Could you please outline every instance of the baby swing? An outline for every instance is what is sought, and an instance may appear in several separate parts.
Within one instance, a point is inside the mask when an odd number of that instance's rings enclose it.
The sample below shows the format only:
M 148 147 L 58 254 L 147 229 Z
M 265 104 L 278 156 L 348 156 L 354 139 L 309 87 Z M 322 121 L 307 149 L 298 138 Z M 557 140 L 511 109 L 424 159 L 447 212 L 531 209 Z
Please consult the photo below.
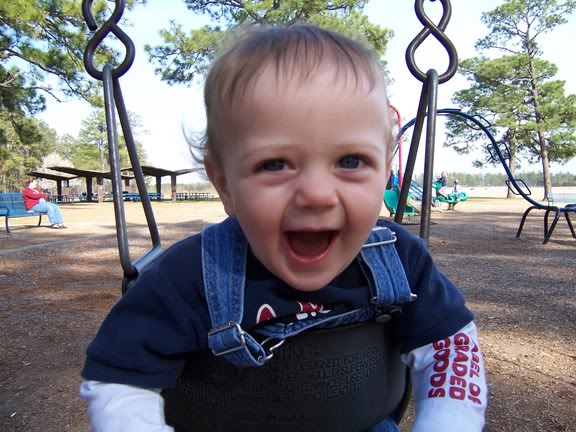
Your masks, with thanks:
M 375 321 L 321 330 L 311 330 L 293 338 L 272 341 L 265 349 L 271 361 L 258 368 L 239 368 L 206 352 L 191 354 L 176 387 L 164 391 L 166 422 L 183 431 L 267 430 L 282 431 L 365 431 L 382 420 L 390 417 L 399 424 L 408 403 L 411 392 L 409 372 L 400 359 L 399 345 L 392 339 L 390 326 L 386 324 L 398 310 L 382 311 Z M 122 293 L 126 292 L 146 266 L 161 254 L 161 242 L 130 127 L 119 80 L 131 67 L 135 54 L 134 42 L 117 26 L 124 11 L 125 0 L 115 0 L 115 8 L 111 16 L 99 29 L 91 12 L 92 0 L 82 0 L 82 12 L 89 29 L 96 32 L 88 43 L 84 56 L 85 69 L 94 78 L 103 82 L 103 87 L 118 246 L 123 274 Z M 415 0 L 416 15 L 424 27 L 408 46 L 406 60 L 411 73 L 423 84 L 412 140 L 395 220 L 401 223 L 424 121 L 427 118 L 426 145 L 420 235 L 427 243 L 429 234 L 434 142 L 438 85 L 447 81 L 455 74 L 458 61 L 456 49 L 444 33 L 451 15 L 451 0 L 439 0 L 444 10 L 438 26 L 426 16 L 422 0 Z M 119 161 L 115 115 L 119 118 L 148 225 L 152 246 L 142 257 L 132 262 L 129 251 Z M 441 76 L 433 69 L 423 72 L 416 66 L 414 56 L 416 50 L 431 33 L 443 45 L 449 55 L 449 66 Z M 105 64 L 100 72 L 94 65 L 95 49 L 111 32 L 126 46 L 125 58 L 119 66 Z M 372 366 L 359 375 L 356 365 L 367 362 Z

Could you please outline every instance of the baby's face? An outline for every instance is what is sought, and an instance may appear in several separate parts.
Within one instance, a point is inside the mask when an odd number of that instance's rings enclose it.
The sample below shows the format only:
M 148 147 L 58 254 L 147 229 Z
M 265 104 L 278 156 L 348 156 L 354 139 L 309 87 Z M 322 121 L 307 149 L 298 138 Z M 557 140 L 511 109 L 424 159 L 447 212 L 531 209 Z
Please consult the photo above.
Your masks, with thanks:
M 255 256 L 273 273 L 294 288 L 303 291 L 315 291 L 325 286 L 351 263 L 367 238 L 380 213 L 383 194 L 389 173 L 387 138 L 390 134 L 389 113 L 383 84 L 378 84 L 371 90 L 361 77 L 357 85 L 352 77 L 335 80 L 332 68 L 323 67 L 312 82 L 299 85 L 281 78 L 277 80 L 273 70 L 265 70 L 253 89 L 248 92 L 224 133 L 224 141 L 218 149 L 222 165 L 208 167 L 209 174 L 221 194 L 227 213 L 237 217 Z

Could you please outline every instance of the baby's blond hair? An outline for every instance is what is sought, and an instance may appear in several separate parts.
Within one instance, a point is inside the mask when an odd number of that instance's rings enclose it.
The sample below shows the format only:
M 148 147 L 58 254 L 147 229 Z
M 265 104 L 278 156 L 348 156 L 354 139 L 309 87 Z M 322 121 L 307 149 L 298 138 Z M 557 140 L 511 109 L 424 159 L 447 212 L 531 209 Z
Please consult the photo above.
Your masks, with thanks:
M 214 164 L 219 164 L 217 149 L 220 136 L 219 132 L 226 128 L 225 121 L 234 110 L 238 109 L 243 97 L 251 88 L 266 67 L 273 67 L 277 77 L 304 82 L 309 81 L 322 65 L 329 64 L 334 65 L 339 76 L 344 73 L 346 79 L 351 74 L 357 86 L 361 79 L 366 79 L 371 91 L 377 83 L 384 87 L 384 70 L 374 51 L 343 35 L 309 24 L 299 24 L 285 27 L 252 26 L 233 36 L 234 42 L 218 56 L 211 66 L 206 79 L 204 95 L 207 123 L 204 135 L 198 140 L 189 139 L 194 160 L 202 164 L 207 160 Z M 390 127 L 390 136 L 386 143 L 390 159 L 392 152 L 392 132 Z M 382 119 L 391 125 L 391 119 Z

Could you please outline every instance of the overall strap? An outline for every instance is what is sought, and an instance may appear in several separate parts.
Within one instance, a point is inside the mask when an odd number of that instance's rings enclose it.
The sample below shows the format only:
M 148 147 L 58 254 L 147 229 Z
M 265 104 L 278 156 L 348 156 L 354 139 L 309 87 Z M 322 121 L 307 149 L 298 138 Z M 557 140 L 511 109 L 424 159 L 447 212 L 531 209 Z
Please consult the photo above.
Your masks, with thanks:
M 244 332 L 240 326 L 243 317 L 244 303 L 244 290 L 247 249 L 247 242 L 238 222 L 235 218 L 228 218 L 222 223 L 209 226 L 202 234 L 202 263 L 203 279 L 207 303 L 211 319 L 212 327 L 208 334 L 208 344 L 214 355 L 222 356 L 232 363 L 242 367 L 259 366 L 265 362 L 267 355 L 263 347 L 248 334 Z
M 410 287 L 407 279 L 405 271 L 394 245 L 397 239 L 396 234 L 388 228 L 377 224 L 372 231 L 368 239 L 360 251 L 360 258 L 366 265 L 372 273 L 371 278 L 375 285 L 372 289 L 372 297 L 371 302 L 376 305 L 385 306 L 400 305 L 414 300 L 417 296 L 411 293 Z
M 374 315 L 374 309 L 370 308 L 349 312 L 342 315 L 303 321 L 289 326 L 276 324 L 260 330 L 260 334 L 269 338 L 260 344 L 240 327 L 243 318 L 244 302 L 244 291 L 247 250 L 248 245 L 237 219 L 230 217 L 223 222 L 209 227 L 202 233 L 202 269 L 206 296 L 212 327 L 208 334 L 208 344 L 214 355 L 223 357 L 228 361 L 241 367 L 260 366 L 272 357 L 272 351 L 283 343 L 284 339 L 311 328 L 339 325 L 368 320 Z M 360 252 L 360 257 L 372 274 L 368 276 L 370 283 L 373 297 L 371 301 L 376 307 L 377 316 L 388 317 L 387 313 L 403 303 L 413 300 L 416 296 L 411 293 L 405 273 L 393 243 L 397 240 L 395 234 L 387 228 L 376 226 Z M 276 343 L 266 350 L 262 345 L 274 339 Z

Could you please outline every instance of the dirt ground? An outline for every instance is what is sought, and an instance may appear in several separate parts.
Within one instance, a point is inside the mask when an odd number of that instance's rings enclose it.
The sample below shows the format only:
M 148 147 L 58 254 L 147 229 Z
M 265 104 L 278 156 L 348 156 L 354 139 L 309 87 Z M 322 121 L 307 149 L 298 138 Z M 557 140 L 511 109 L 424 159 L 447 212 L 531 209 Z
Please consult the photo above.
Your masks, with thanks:
M 514 236 L 522 213 L 527 206 L 523 200 L 473 198 L 450 211 L 433 212 L 430 246 L 438 265 L 465 293 L 469 306 L 476 313 L 487 370 L 490 389 L 486 431 L 576 431 L 576 240 L 571 237 L 565 220 L 560 221 L 549 244 L 542 245 L 542 214 L 534 211 L 526 225 L 521 239 Z M 78 396 L 79 374 L 84 358 L 84 351 L 106 313 L 119 297 L 122 276 L 118 259 L 112 203 L 62 205 L 67 231 L 34 226 L 31 218 L 13 220 L 13 234 L 7 235 L 2 227 L 0 233 L 0 431 L 84 432 L 88 430 L 86 408 Z M 220 202 L 155 203 L 154 208 L 164 247 L 200 230 L 205 224 L 221 220 L 224 216 Z M 132 257 L 138 257 L 150 247 L 145 223 L 139 203 L 126 203 Z M 402 424 L 410 425 L 410 411 Z M 417 233 L 419 227 L 411 224 L 410 229 Z

